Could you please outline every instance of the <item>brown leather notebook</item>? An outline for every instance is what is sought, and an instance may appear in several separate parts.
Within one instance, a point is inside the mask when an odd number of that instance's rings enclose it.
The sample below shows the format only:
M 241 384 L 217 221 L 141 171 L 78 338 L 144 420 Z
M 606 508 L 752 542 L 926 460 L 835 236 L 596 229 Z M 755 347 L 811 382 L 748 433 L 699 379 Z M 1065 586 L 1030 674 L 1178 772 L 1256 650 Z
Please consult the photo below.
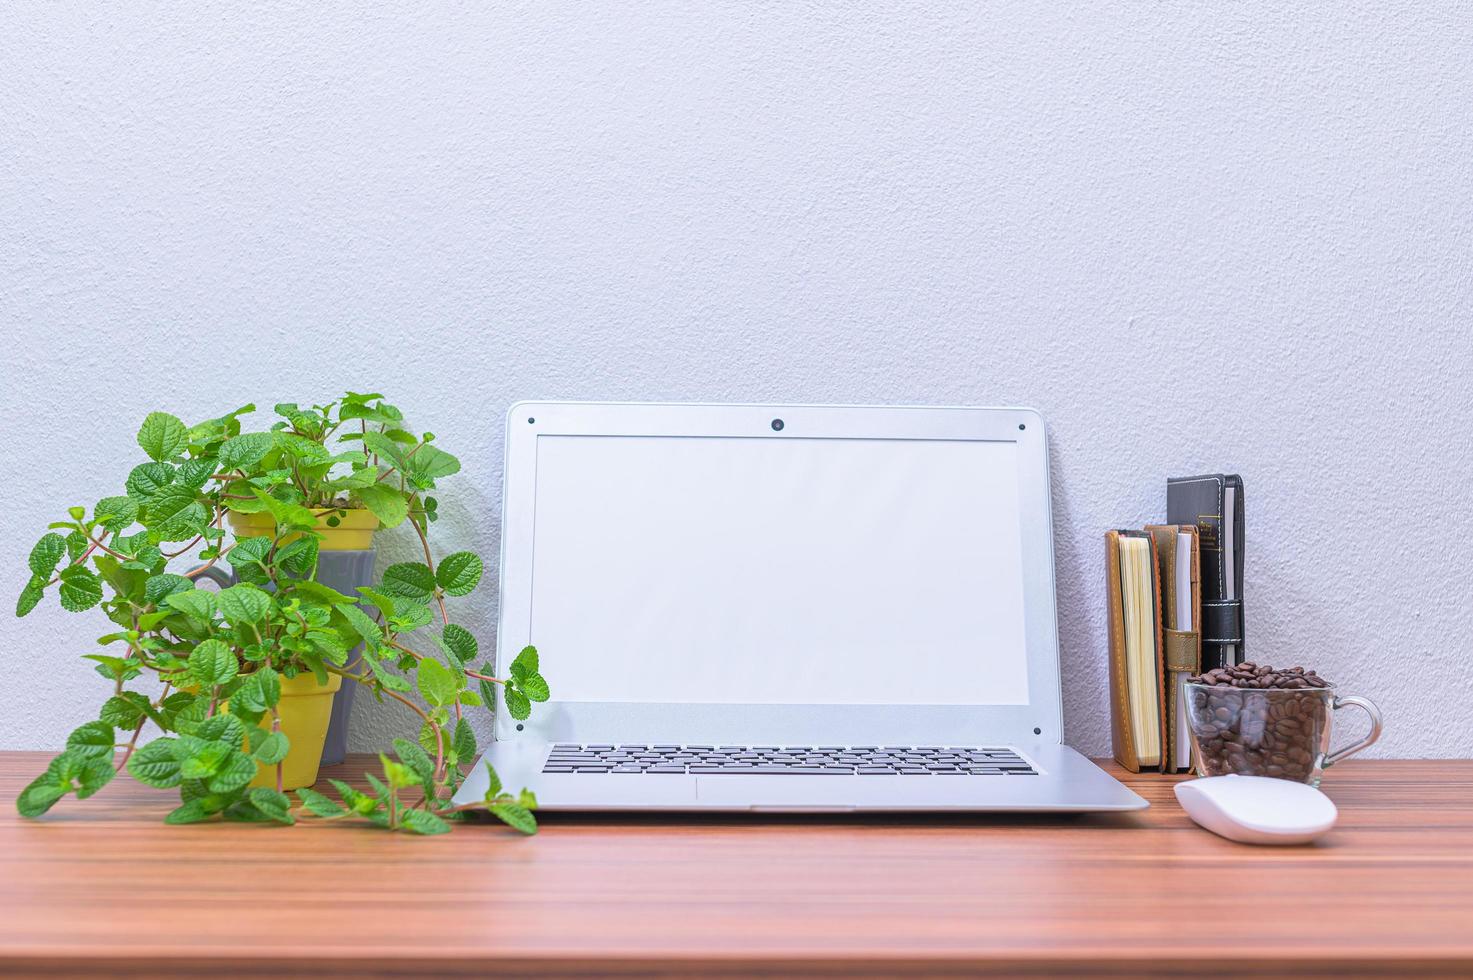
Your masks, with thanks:
M 1201 650 L 1200 631 L 1202 611 L 1199 534 L 1196 525 L 1149 525 L 1144 529 L 1151 538 L 1157 558 L 1163 647 L 1166 754 L 1166 770 L 1179 773 L 1192 767 L 1191 741 L 1186 725 L 1184 684 L 1187 678 L 1201 671 Z
M 1142 531 L 1111 530 L 1106 533 L 1106 563 L 1109 665 L 1113 748 L 1116 761 L 1131 772 L 1160 771 L 1170 765 L 1163 691 L 1165 684 L 1158 556 L 1150 535 Z

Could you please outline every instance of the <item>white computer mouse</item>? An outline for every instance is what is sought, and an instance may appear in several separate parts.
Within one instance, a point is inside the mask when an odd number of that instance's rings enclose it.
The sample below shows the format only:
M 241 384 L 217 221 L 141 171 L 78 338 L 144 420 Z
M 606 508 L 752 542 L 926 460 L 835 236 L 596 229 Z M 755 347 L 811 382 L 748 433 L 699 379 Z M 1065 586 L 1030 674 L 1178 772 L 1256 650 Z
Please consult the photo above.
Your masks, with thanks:
M 1303 783 L 1267 777 L 1228 775 L 1196 779 L 1179 783 L 1174 787 L 1177 799 L 1191 818 L 1203 828 L 1231 840 L 1254 844 L 1283 845 L 1307 843 L 1329 830 L 1337 820 L 1337 808 L 1320 790 Z

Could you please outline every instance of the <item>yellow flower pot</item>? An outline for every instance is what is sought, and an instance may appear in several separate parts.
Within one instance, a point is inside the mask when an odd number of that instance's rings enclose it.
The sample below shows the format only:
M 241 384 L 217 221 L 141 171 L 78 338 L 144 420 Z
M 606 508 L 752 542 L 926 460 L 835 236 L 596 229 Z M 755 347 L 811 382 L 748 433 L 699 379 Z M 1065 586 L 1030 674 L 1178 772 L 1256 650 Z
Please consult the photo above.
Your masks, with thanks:
M 379 519 L 370 511 L 360 508 L 350 508 L 342 511 L 318 508 L 313 512 L 319 515 L 316 530 L 321 536 L 320 551 L 365 550 L 371 548 L 373 534 L 380 524 Z M 226 517 L 236 538 L 268 536 L 274 533 L 275 525 L 271 513 L 244 513 L 229 511 Z M 289 543 L 302 535 L 292 534 L 284 538 L 282 544 Z M 329 518 L 338 517 L 337 527 L 327 524 Z
M 313 673 L 302 673 L 293 678 L 281 680 L 281 696 L 277 707 L 282 731 L 290 741 L 289 751 L 282 763 L 283 789 L 290 790 L 310 786 L 316 782 L 335 695 L 342 685 L 343 677 L 329 673 L 327 686 L 319 686 Z M 260 765 L 250 787 L 276 788 L 276 766 Z M 272 717 L 268 712 L 257 725 L 270 731 Z

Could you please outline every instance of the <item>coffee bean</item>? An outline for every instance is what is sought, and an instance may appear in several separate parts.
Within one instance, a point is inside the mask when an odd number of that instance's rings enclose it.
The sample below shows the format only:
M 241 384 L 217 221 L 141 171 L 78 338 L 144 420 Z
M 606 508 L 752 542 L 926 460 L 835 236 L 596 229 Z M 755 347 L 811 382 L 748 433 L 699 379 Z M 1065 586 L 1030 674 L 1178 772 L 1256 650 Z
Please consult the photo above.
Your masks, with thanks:
M 1328 682 L 1301 666 L 1279 669 L 1266 665 L 1246 663 L 1215 668 L 1190 680 L 1207 687 L 1193 689 L 1189 701 L 1189 720 L 1197 742 L 1201 766 L 1207 775 L 1238 773 L 1306 781 L 1313 774 L 1326 724 Z

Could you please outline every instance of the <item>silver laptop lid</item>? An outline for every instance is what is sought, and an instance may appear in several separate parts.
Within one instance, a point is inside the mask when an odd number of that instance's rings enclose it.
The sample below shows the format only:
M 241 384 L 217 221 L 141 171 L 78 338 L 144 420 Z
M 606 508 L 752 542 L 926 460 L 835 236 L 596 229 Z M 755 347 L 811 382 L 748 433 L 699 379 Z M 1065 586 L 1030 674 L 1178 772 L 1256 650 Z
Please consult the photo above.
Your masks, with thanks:
M 528 642 L 537 645 L 555 700 L 520 727 L 501 712 L 496 737 L 594 741 L 865 744 L 1061 741 L 1061 724 L 1046 442 L 1042 419 L 1029 409 L 670 405 L 550 402 L 513 405 L 507 427 L 498 656 L 511 656 Z

